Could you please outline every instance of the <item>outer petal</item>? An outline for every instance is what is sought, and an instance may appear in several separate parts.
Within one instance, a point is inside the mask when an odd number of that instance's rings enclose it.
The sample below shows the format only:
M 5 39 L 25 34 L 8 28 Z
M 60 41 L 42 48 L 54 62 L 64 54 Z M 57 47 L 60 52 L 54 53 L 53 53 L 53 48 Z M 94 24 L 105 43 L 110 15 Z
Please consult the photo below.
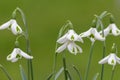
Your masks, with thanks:
M 73 43 L 69 43 L 68 47 L 67 45 L 68 50 L 70 53 L 74 53 L 75 49 L 74 51 L 74 44 Z
M 14 49 L 11 54 L 10 53 L 7 57 L 8 62 L 9 61 L 16 58 L 17 54 L 16 50 L 17 52 L 17 48 L 14 48 Z
M 110 56 L 109 54 L 108 56 L 107 56 L 98 62 L 100 64 L 102 64 L 107 63 Z
M 108 64 L 112 65 L 116 65 L 116 55 L 114 54 L 110 54 L 110 56 L 108 60 Z
M 17 62 L 18 60 L 18 58 L 14 58 L 10 61 L 13 62 Z
M 61 53 L 64 49 L 66 49 L 68 43 L 64 43 L 63 45 L 59 47 L 56 51 L 57 53 Z
M 108 27 L 104 29 L 104 35 L 105 37 L 110 34 L 111 26 L 109 25 Z M 98 32 L 102 35 L 102 31 Z
M 83 52 L 81 47 L 77 45 L 76 44 L 76 48 L 77 48 L 79 53 L 82 53 Z
M 119 65 L 120 63 L 120 58 L 116 56 L 116 60 L 118 63 Z
M 94 35 L 95 39 L 102 41 L 104 41 L 106 39 L 100 35 L 95 28 L 95 32 Z
M 22 33 L 22 29 L 20 27 L 17 23 L 13 23 L 11 26 L 11 30 L 14 35 L 21 34 Z
M 9 21 L 5 23 L 0 26 L 0 30 L 2 30 L 8 28 L 11 24 L 11 20 L 9 20 Z
M 81 37 L 89 37 L 91 34 L 91 30 L 94 28 L 90 28 L 89 30 L 80 34 Z
M 61 37 L 56 41 L 61 44 L 66 42 L 67 40 L 66 36 L 69 34 L 67 33 Z
M 27 59 L 33 59 L 33 56 L 29 56 L 28 54 L 24 52 L 20 49 L 19 48 L 20 52 L 19 55 L 20 55 Z
M 67 39 L 71 41 L 76 41 L 77 40 L 79 36 L 77 34 L 74 30 L 69 30 L 68 32 Z
M 120 35 L 120 31 L 115 24 L 111 24 L 112 28 L 112 33 L 115 37 L 116 36 Z
M 79 34 L 77 41 L 84 43 L 84 42 L 81 36 Z

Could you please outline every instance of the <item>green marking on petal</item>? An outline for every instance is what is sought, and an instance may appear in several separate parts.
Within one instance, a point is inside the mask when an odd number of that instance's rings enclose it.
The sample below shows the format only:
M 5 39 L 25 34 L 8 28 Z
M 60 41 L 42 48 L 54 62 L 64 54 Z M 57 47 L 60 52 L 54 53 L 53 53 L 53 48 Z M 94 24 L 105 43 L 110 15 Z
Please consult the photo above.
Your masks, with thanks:
M 109 33 L 112 33 L 112 30 L 110 30 Z
M 72 34 L 71 39 L 72 40 L 74 40 L 74 36 Z
M 17 32 L 20 32 L 20 30 L 18 26 L 16 28 Z
M 94 35 L 92 34 L 89 36 L 92 38 L 94 38 Z
M 73 52 L 76 50 L 73 48 L 72 51 Z
M 111 63 L 114 64 L 114 60 L 112 60 Z
M 116 33 L 119 33 L 119 30 L 116 30 Z
M 16 58 L 21 59 L 23 57 L 21 55 L 17 55 Z

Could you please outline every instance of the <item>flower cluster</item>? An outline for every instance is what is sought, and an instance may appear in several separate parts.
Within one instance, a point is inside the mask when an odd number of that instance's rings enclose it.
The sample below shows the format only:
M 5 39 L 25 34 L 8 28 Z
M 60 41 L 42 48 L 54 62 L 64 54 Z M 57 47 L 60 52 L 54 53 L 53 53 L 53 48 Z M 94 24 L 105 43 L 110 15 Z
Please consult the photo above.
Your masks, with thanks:
M 23 32 L 20 26 L 18 25 L 16 20 L 14 19 L 10 19 L 9 21 L 5 23 L 0 26 L 0 30 L 8 29 L 9 30 L 15 35 L 22 35 Z M 23 57 L 27 59 L 33 59 L 33 56 L 31 56 L 24 52 L 19 48 L 17 48 L 15 47 L 11 53 L 11 54 L 8 55 L 7 58 L 8 61 L 15 62 L 22 58 Z
M 84 42 L 82 38 L 86 37 L 89 38 L 92 43 L 93 43 L 97 40 L 101 41 L 105 41 L 107 36 L 109 35 L 118 36 L 120 35 L 120 31 L 117 27 L 115 23 L 110 23 L 107 28 L 104 29 L 100 31 L 96 30 L 98 29 L 94 27 L 92 27 L 86 31 L 79 34 L 79 35 L 72 29 L 68 29 L 67 33 L 65 33 L 62 37 L 58 38 L 57 43 L 62 44 L 61 46 L 57 48 L 56 53 L 60 53 L 66 49 L 67 48 L 69 52 L 76 55 L 77 53 L 81 53 L 83 52 L 81 47 L 75 43 L 77 41 L 82 43 Z M 117 54 L 113 53 L 109 53 L 111 54 L 101 60 L 100 59 L 99 64 L 103 64 L 108 62 L 108 64 L 115 66 L 117 62 L 118 63 L 120 64 L 120 58 L 115 55 Z

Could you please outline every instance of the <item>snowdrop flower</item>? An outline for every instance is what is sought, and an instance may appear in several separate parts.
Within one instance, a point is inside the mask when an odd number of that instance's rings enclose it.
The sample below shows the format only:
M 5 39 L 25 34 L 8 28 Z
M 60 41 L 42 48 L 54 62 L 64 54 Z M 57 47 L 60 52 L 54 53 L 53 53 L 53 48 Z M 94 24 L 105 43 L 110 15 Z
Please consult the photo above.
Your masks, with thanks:
M 9 21 L 5 23 L 0 26 L 0 30 L 9 29 L 11 30 L 14 35 L 21 34 L 22 33 L 22 29 L 21 28 L 17 23 L 15 19 L 13 19 L 9 20 Z
M 28 54 L 24 52 L 19 48 L 14 48 L 11 54 L 8 55 L 7 58 L 8 61 L 15 62 L 22 58 L 23 57 L 27 59 L 33 59 L 33 56 L 29 56 Z
M 92 27 L 93 28 L 91 28 L 87 31 L 80 34 L 81 37 L 88 37 L 92 42 L 93 44 L 95 41 L 96 40 L 104 41 L 105 39 L 105 38 L 101 36 L 99 32 L 98 33 L 97 29 Z
M 57 40 L 58 43 L 63 44 L 63 45 L 59 47 L 56 51 L 58 53 L 59 53 L 66 49 L 67 48 L 69 52 L 75 54 L 76 55 L 78 53 L 82 53 L 82 51 L 81 47 L 75 44 L 75 41 L 78 41 L 83 43 L 83 41 L 81 37 L 72 29 L 70 30 L 64 35 Z
M 116 63 L 120 64 L 120 58 L 115 55 L 117 54 L 112 53 L 98 62 L 100 63 L 98 64 L 103 64 L 108 63 L 109 65 L 113 65 L 113 70 L 114 68 L 114 67 L 116 64 Z
M 110 23 L 106 29 L 104 29 L 104 35 L 105 37 L 110 34 L 111 34 L 115 36 L 116 36 L 120 35 L 120 31 L 115 24 L 116 23 L 111 23 L 111 25 Z M 102 31 L 100 31 L 100 34 L 102 34 Z

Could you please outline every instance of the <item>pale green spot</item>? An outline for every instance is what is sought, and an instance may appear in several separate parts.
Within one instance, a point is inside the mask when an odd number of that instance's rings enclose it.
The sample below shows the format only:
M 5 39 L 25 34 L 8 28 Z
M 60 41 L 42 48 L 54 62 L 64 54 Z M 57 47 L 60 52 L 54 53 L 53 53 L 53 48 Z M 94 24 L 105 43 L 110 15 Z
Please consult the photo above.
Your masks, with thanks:
M 20 32 L 20 30 L 18 26 L 16 28 L 17 32 Z
M 114 60 L 112 60 L 111 63 L 114 64 Z
M 71 39 L 72 40 L 74 40 L 74 36 L 72 34 Z
M 94 35 L 92 34 L 89 36 L 92 38 L 94 38 Z

